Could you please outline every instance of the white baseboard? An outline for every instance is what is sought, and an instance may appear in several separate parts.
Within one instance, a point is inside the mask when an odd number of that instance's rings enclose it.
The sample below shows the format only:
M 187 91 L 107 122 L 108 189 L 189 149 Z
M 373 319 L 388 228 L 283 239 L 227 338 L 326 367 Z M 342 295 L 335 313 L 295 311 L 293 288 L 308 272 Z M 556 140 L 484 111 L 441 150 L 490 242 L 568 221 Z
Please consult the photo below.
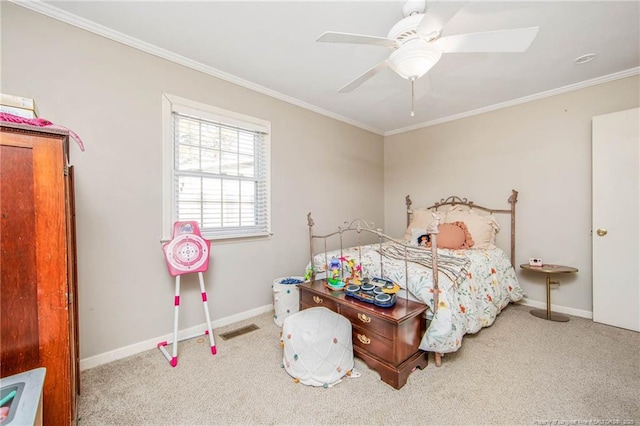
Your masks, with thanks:
M 173 333 L 169 333 L 164 335 L 131 345 L 80 360 L 80 371 L 85 370 L 105 364 L 137 354 L 157 347 L 158 343 L 164 341 L 173 341 Z M 260 315 L 273 310 L 273 305 L 269 304 L 264 306 L 227 317 L 216 320 L 212 322 L 212 328 L 218 328 Z M 592 312 L 563 306 L 551 304 L 552 311 L 585 318 L 592 319 Z M 206 322 L 202 324 L 179 331 L 178 340 L 187 339 L 201 335 L 206 328 Z M 518 303 L 522 305 L 540 309 L 546 309 L 546 303 L 524 298 Z
M 141 342 L 80 360 L 80 371 L 92 368 L 134 355 L 157 347 L 158 343 L 164 341 L 173 342 L 173 332 L 162 336 L 157 337 Z M 227 317 L 212 321 L 212 328 L 218 328 L 260 315 L 273 310 L 273 305 L 269 304 L 264 306 Z M 203 330 L 207 329 L 206 323 L 201 324 L 187 329 L 179 330 L 178 335 L 178 341 L 198 336 L 203 334 Z
M 551 311 L 585 318 L 592 319 L 593 317 L 592 311 L 587 311 L 558 305 L 554 305 L 552 302 L 551 307 Z M 547 307 L 545 302 L 541 302 L 533 300 L 527 298 L 523 298 L 520 302 L 517 302 L 522 305 L 540 309 L 546 309 Z

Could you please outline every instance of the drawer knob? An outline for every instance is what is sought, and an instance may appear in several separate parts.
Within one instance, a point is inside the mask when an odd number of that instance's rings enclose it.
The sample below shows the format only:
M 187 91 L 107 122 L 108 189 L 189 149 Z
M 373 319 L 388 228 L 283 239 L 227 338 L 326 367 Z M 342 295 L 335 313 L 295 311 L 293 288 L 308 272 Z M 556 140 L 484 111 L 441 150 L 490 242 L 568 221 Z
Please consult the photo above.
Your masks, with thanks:
M 371 339 L 366 336 L 367 335 L 361 334 L 357 334 L 357 337 L 360 342 L 366 345 L 368 345 L 371 343 Z
M 369 323 L 371 322 L 371 318 L 365 314 L 363 313 L 358 313 L 358 319 L 364 323 Z
M 321 304 L 323 303 L 323 299 L 320 297 L 316 295 L 317 296 L 313 296 L 313 299 L 316 304 Z

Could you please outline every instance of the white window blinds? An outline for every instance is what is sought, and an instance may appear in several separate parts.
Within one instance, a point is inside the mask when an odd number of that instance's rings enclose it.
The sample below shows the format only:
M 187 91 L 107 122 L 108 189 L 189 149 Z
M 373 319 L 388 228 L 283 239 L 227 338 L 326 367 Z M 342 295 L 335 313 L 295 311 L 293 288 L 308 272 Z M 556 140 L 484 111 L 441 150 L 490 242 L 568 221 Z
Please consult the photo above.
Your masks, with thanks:
M 175 221 L 197 221 L 204 236 L 211 238 L 230 238 L 268 235 L 270 231 L 268 149 L 268 129 L 263 129 L 253 123 L 243 123 L 232 117 L 228 120 L 204 118 L 185 108 L 181 111 L 174 108 L 171 115 L 173 132 L 172 215 Z

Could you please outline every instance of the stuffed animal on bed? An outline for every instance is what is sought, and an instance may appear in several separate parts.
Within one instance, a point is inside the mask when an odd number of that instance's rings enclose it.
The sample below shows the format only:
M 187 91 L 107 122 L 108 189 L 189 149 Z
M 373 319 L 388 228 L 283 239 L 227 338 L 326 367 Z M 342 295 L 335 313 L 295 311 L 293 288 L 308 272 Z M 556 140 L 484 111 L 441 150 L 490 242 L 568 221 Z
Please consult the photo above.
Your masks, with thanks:
M 430 239 L 430 234 L 422 234 L 424 235 L 420 235 L 417 239 L 417 242 L 418 246 L 422 246 L 426 247 L 429 242 L 430 242 L 431 238 Z

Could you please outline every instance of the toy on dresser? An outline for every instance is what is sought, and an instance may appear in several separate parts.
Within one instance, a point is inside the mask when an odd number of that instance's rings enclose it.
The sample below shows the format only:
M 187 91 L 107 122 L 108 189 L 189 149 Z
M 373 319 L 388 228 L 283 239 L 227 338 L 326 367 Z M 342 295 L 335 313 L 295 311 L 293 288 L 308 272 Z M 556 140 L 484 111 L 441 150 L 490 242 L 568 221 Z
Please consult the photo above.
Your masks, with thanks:
M 345 283 L 340 278 L 341 263 L 339 259 L 334 256 L 329 263 L 328 267 L 327 278 L 327 283 L 329 287 L 334 290 L 341 290 L 345 287 Z
M 397 302 L 397 293 L 400 289 L 399 285 L 389 280 L 383 278 L 375 277 L 370 280 L 366 278 L 362 280 L 362 285 L 353 284 L 346 286 L 346 296 L 354 297 L 356 299 L 382 307 L 391 307 Z

